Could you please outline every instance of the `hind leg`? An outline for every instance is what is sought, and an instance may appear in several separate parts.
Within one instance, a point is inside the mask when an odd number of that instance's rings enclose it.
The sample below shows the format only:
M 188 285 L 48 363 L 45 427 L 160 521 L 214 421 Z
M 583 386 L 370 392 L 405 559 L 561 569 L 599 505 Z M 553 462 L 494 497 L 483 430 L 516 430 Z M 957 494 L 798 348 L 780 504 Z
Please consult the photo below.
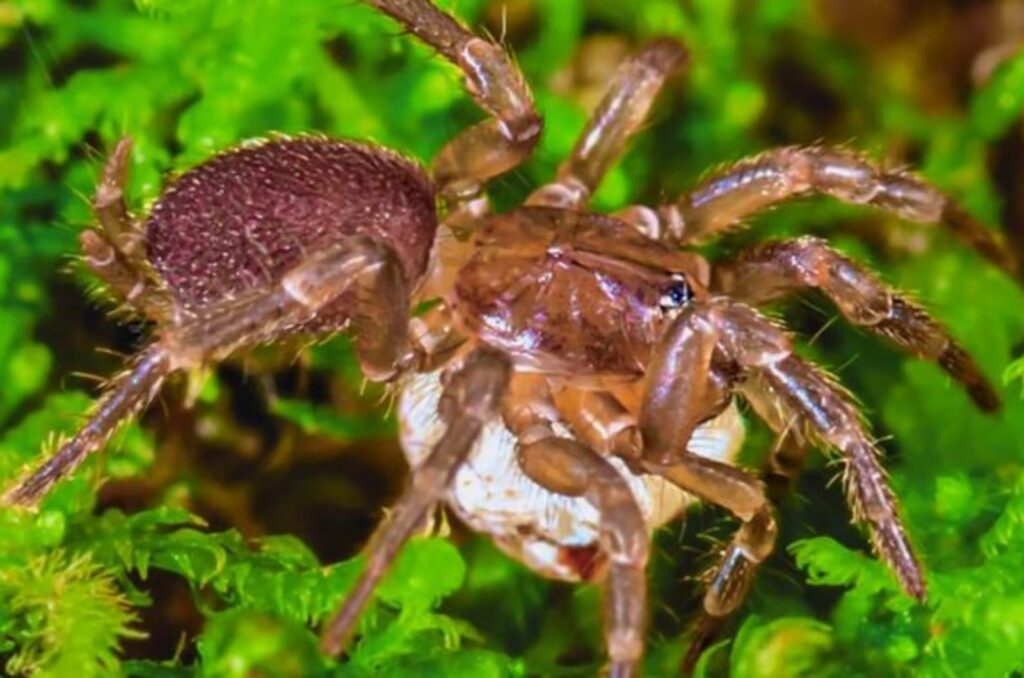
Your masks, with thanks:
M 35 505 L 54 484 L 77 468 L 93 452 L 102 447 L 118 428 L 150 403 L 168 374 L 225 358 L 238 348 L 273 340 L 309 322 L 330 303 L 354 289 L 354 306 L 350 320 L 358 357 L 366 377 L 379 380 L 388 379 L 404 367 L 407 355 L 409 300 L 398 260 L 389 248 L 365 236 L 352 236 L 314 255 L 288 272 L 279 283 L 202 308 L 181 324 L 170 324 L 136 359 L 127 372 L 112 381 L 85 425 L 50 458 L 1 496 L 0 505 Z
M 400 550 L 430 510 L 442 497 L 459 467 L 472 450 L 484 425 L 497 414 L 508 383 L 511 367 L 506 356 L 489 349 L 481 349 L 470 355 L 460 370 L 454 374 L 446 387 L 442 401 L 442 416 L 448 420 L 448 429 L 421 466 L 413 471 L 410 485 L 373 536 L 367 548 L 367 564 L 355 586 L 323 631 L 321 642 L 324 651 L 333 655 L 339 653 L 355 629 L 359 616 L 377 585 Z
M 124 195 L 132 146 L 131 137 L 122 137 L 106 161 L 92 200 L 92 207 L 99 226 L 98 230 L 85 230 L 80 235 L 80 245 L 87 265 L 125 305 L 145 317 L 155 320 L 164 320 L 169 316 L 171 304 L 165 293 L 159 288 L 159 284 L 147 261 L 142 233 L 132 219 L 127 208 Z

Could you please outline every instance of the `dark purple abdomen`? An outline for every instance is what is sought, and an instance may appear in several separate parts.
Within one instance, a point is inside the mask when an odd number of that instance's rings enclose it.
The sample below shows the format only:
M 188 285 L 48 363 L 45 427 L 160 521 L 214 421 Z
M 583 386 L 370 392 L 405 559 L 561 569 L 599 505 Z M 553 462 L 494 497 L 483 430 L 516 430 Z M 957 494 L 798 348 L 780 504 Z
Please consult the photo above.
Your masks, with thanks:
M 274 284 L 307 253 L 315 252 L 344 235 L 367 234 L 393 246 L 410 284 L 424 273 L 437 226 L 433 187 L 423 171 L 411 161 L 383 149 L 319 137 L 301 137 L 267 141 L 224 152 L 183 174 L 161 195 L 148 216 L 145 235 L 149 260 L 168 285 L 180 306 L 193 310 L 242 291 Z

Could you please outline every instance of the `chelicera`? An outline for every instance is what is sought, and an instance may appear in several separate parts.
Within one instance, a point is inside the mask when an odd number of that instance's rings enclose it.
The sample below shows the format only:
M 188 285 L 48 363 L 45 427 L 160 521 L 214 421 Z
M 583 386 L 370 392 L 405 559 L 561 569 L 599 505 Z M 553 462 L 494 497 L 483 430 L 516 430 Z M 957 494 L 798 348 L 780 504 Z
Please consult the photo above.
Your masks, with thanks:
M 742 522 L 709 579 L 703 605 L 705 631 L 737 609 L 777 537 L 774 514 L 758 475 L 731 464 L 745 432 L 735 402 L 742 398 L 777 432 L 797 433 L 801 443 L 835 451 L 845 464 L 845 484 L 852 512 L 908 594 L 923 601 L 927 587 L 872 438 L 850 396 L 825 371 L 794 353 L 791 337 L 756 308 L 807 287 L 822 291 L 848 320 L 941 367 L 985 410 L 997 410 L 999 399 L 970 356 L 922 309 L 818 238 L 771 242 L 714 263 L 689 250 L 773 204 L 814 192 L 885 210 L 910 220 L 942 224 L 1007 272 L 1019 273 L 1018 263 L 997 238 L 936 189 L 909 173 L 885 171 L 849 150 L 821 147 L 775 149 L 721 170 L 672 202 L 656 207 L 633 205 L 609 216 L 588 211 L 588 199 L 642 123 L 665 78 L 685 61 L 682 46 L 665 39 L 648 44 L 623 64 L 555 180 L 532 193 L 524 205 L 500 215 L 489 208 L 485 184 L 528 159 L 543 129 L 528 87 L 503 48 L 475 35 L 425 0 L 369 1 L 462 70 L 469 94 L 490 117 L 445 145 L 427 172 L 399 154 L 375 146 L 317 136 L 272 138 L 218 154 L 174 181 L 140 224 L 128 213 L 123 192 L 131 144 L 124 139 L 109 157 L 93 201 L 99 227 L 81 234 L 85 260 L 127 305 L 156 324 L 154 338 L 110 384 L 87 423 L 56 454 L 3 495 L 4 504 L 32 505 L 107 440 L 116 427 L 147 405 L 170 374 L 221 360 L 238 349 L 295 335 L 351 332 L 365 377 L 394 384 L 412 481 L 367 547 L 367 569 L 322 634 L 325 651 L 340 653 L 371 593 L 397 552 L 439 501 L 526 565 L 551 578 L 603 581 L 605 634 L 611 676 L 635 675 L 642 656 L 647 608 L 645 572 L 653 529 L 677 516 L 694 496 L 725 508 Z M 416 318 L 409 310 L 428 300 L 437 303 Z

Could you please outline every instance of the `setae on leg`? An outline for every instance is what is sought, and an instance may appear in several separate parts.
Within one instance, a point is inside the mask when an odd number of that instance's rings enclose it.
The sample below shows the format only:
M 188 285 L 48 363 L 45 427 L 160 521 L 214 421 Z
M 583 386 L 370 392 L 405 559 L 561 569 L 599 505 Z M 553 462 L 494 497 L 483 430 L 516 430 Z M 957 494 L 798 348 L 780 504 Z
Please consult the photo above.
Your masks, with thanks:
M 123 137 L 111 153 L 104 166 L 92 200 L 92 208 L 100 228 L 96 230 L 88 229 L 80 232 L 80 245 L 86 264 L 127 307 L 152 320 L 164 321 L 170 316 L 170 301 L 157 282 L 146 258 L 142 235 L 128 211 L 124 195 L 132 146 L 131 137 Z
M 89 454 L 102 447 L 119 426 L 148 405 L 167 375 L 225 357 L 238 348 L 271 340 L 315 320 L 318 311 L 355 288 L 351 320 L 359 360 L 368 378 L 383 379 L 394 375 L 406 355 L 409 300 L 397 259 L 390 249 L 365 236 L 352 236 L 310 257 L 286 274 L 280 283 L 268 289 L 256 290 L 213 304 L 163 332 L 124 375 L 113 380 L 94 413 L 76 435 L 38 469 L 3 494 L 0 504 L 35 505 L 52 485 L 78 467 Z
M 125 373 L 115 378 L 84 426 L 68 441 L 61 445 L 57 453 L 46 461 L 28 477 L 4 493 L 0 501 L 0 505 L 35 505 L 51 487 L 78 467 L 90 453 L 102 447 L 124 422 L 130 419 L 150 403 L 171 370 L 171 363 L 168 355 L 160 346 L 154 345 L 140 354 Z
M 817 288 L 830 299 L 851 322 L 887 339 L 912 355 L 935 362 L 953 378 L 961 383 L 979 408 L 986 411 L 996 411 L 1000 405 L 999 397 L 970 355 L 952 339 L 947 329 L 937 322 L 923 309 L 887 286 L 868 270 L 833 249 L 823 240 L 811 236 L 797 239 L 758 245 L 717 266 L 713 274 L 713 289 L 738 300 L 757 305 L 766 303 L 804 288 Z
M 527 200 L 526 204 L 578 209 L 585 206 L 607 172 L 623 153 L 629 140 L 642 126 L 657 95 L 669 75 L 685 62 L 686 51 L 677 41 L 662 39 L 653 42 L 625 61 L 618 69 L 610 86 L 574 145 L 571 155 L 559 166 L 556 181 L 539 188 Z
M 825 372 L 794 354 L 788 336 L 753 309 L 719 300 L 710 306 L 694 311 L 704 316 L 718 329 L 720 340 L 719 346 L 724 356 L 761 379 L 772 394 L 810 436 L 824 446 L 838 451 L 845 463 L 845 487 L 855 520 L 867 524 L 875 550 L 895 574 L 905 592 L 918 600 L 926 599 L 926 587 L 922 569 L 910 543 L 901 519 L 898 504 L 879 459 L 880 452 L 865 427 L 860 414 L 849 395 Z
M 503 354 L 487 349 L 478 349 L 467 358 L 465 363 L 448 384 L 442 398 L 442 416 L 448 420 L 447 430 L 420 467 L 413 471 L 411 483 L 392 510 L 388 518 L 376 531 L 367 547 L 367 563 L 363 572 L 337 612 L 324 628 L 321 641 L 324 651 L 333 655 L 341 651 L 354 630 L 360 614 L 378 583 L 401 548 L 420 524 L 429 510 L 442 498 L 458 468 L 472 450 L 483 426 L 498 413 L 509 379 L 511 368 L 509 361 Z
M 433 163 L 433 173 L 441 196 L 446 199 L 455 214 L 447 220 L 458 225 L 486 211 L 486 198 L 482 195 L 483 183 L 518 166 L 529 157 L 540 137 L 542 121 L 534 105 L 532 93 L 514 62 L 501 47 L 477 36 L 428 0 L 366 0 L 369 4 L 398 21 L 409 31 L 463 71 L 467 90 L 476 102 L 492 118 L 467 129 L 441 149 Z
M 932 185 L 907 172 L 885 170 L 856 153 L 844 149 L 823 147 L 782 147 L 738 162 L 710 176 L 694 189 L 685 193 L 675 202 L 659 208 L 655 237 L 679 244 L 697 244 L 716 234 L 734 227 L 749 217 L 779 203 L 809 194 L 824 194 L 848 203 L 870 205 L 908 220 L 923 223 L 941 223 L 963 242 L 1016 279 L 1021 280 L 1021 264 L 996 233 L 976 221 L 955 202 Z

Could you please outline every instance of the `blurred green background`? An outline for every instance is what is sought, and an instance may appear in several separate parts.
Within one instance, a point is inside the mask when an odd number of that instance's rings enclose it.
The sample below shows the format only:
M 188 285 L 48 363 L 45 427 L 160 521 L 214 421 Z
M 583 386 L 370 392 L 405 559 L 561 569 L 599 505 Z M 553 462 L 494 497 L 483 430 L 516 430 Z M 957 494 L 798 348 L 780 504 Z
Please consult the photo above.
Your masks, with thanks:
M 307 350 L 276 346 L 248 353 L 206 373 L 173 382 L 142 420 L 47 498 L 39 514 L 0 511 L 0 660 L 6 674 L 48 676 L 593 675 L 602 659 L 597 591 L 541 581 L 457 525 L 442 525 L 447 539 L 419 539 L 408 548 L 362 624 L 363 635 L 343 665 L 319 656 L 313 628 L 337 603 L 360 565 L 353 557 L 404 482 L 405 468 L 379 388 L 364 388 L 344 338 Z M 106 151 L 124 133 L 135 137 L 130 203 L 142 213 L 168 177 L 243 139 L 275 132 L 312 131 L 375 140 L 427 162 L 443 143 L 481 116 L 462 92 L 456 71 L 371 11 L 349 0 L 0 0 L 0 483 L 6 483 L 78 423 L 97 392 L 97 378 L 112 374 L 150 330 L 136 321 L 112 318 L 110 300 L 75 260 L 76 233 L 91 222 L 87 202 Z M 909 360 L 844 325 L 821 299 L 812 296 L 780 308 L 813 357 L 833 369 L 864 403 L 929 572 L 931 599 L 922 607 L 903 597 L 849 522 L 834 468 L 817 458 L 781 506 L 782 538 L 743 611 L 698 668 L 708 676 L 873 675 L 1003 676 L 1024 670 L 1024 297 L 1018 287 L 940 230 L 815 198 L 776 209 L 709 251 L 712 256 L 769 236 L 818 233 L 912 292 L 950 326 L 1004 390 L 1004 412 L 983 417 L 936 367 Z M 553 174 L 621 57 L 653 35 L 677 35 L 693 50 L 689 72 L 671 81 L 650 123 L 596 197 L 599 210 L 671 196 L 723 162 L 778 144 L 846 143 L 889 165 L 910 165 L 953 195 L 1024 254 L 1024 53 L 1024 3 L 1019 0 L 762 0 L 442 0 L 439 4 L 509 44 L 536 92 L 547 130 L 534 160 L 492 187 L 497 205 L 507 208 Z M 653 565 L 647 675 L 673 675 L 700 598 L 699 577 L 735 524 L 723 511 L 702 507 L 658 534 Z M 744 459 L 756 467 L 771 440 L 754 424 Z

